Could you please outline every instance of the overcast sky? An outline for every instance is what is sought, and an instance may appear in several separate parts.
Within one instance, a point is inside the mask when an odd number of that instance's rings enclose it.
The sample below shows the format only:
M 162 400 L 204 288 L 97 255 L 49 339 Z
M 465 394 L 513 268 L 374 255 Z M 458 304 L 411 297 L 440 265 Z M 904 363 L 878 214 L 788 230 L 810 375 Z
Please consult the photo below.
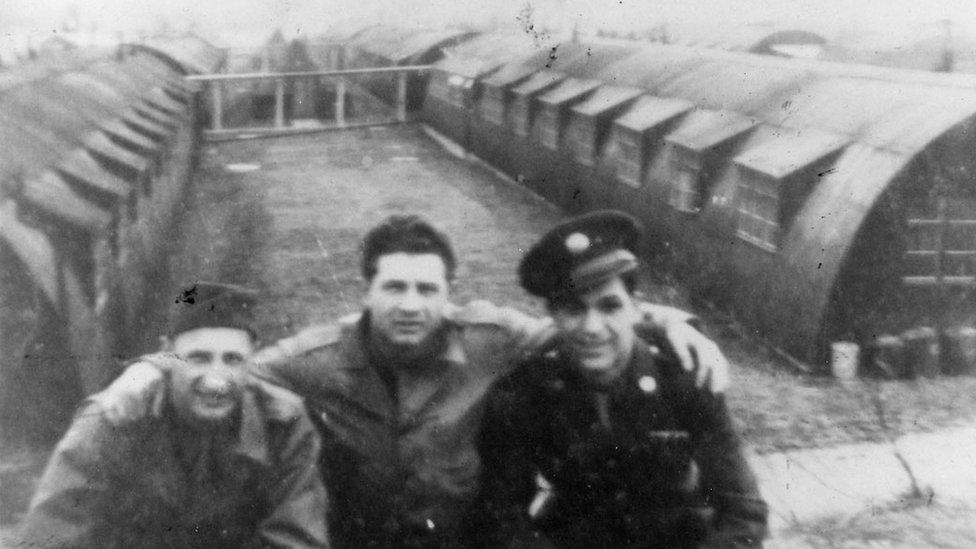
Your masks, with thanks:
M 532 7 L 535 26 L 566 31 L 576 26 L 585 34 L 603 28 L 624 32 L 644 29 L 665 18 L 670 25 L 723 26 L 765 21 L 811 29 L 826 35 L 855 28 L 902 33 L 949 18 L 957 31 L 976 34 L 976 4 L 971 0 L 532 0 L 314 0 L 163 0 L 152 2 L 137 0 L 0 0 L 0 40 L 16 41 L 31 33 L 36 40 L 60 31 L 65 23 L 76 23 L 82 34 L 131 37 L 167 27 L 182 29 L 193 27 L 204 35 L 230 44 L 259 42 L 280 26 L 287 36 L 321 33 L 336 25 L 362 24 L 370 21 L 445 26 L 455 23 L 520 28 L 519 16 L 527 5 Z

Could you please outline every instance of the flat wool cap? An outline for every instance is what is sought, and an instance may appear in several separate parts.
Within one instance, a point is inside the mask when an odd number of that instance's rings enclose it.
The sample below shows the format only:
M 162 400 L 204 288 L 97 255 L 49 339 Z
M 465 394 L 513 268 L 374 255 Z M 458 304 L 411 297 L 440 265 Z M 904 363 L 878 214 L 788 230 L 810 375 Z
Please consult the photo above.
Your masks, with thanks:
M 200 328 L 217 327 L 235 328 L 245 331 L 256 337 L 253 327 L 253 309 L 258 292 L 238 285 L 209 282 L 198 282 L 182 289 L 175 301 L 175 308 L 170 316 L 170 322 L 168 332 L 170 336 Z
M 641 234 L 640 224 L 635 218 L 622 212 L 606 210 L 593 212 L 569 219 L 550 230 L 525 255 L 519 267 L 520 282 L 524 289 L 534 295 L 549 299 L 556 296 L 584 291 L 610 278 L 636 269 L 638 265 L 636 252 Z

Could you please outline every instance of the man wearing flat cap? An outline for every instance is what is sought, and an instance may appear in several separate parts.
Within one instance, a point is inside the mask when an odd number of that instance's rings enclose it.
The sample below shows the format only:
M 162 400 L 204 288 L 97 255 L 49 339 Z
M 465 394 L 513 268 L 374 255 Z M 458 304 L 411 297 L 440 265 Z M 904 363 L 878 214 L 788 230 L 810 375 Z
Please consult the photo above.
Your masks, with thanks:
M 103 391 L 83 402 L 70 428 L 56 448 L 37 489 L 21 533 L 24 546 L 114 548 L 149 547 L 324 547 L 328 544 L 325 521 L 326 495 L 318 470 L 320 441 L 299 397 L 251 377 L 243 369 L 254 351 L 255 339 L 249 317 L 255 294 L 236 286 L 200 282 L 181 292 L 161 353 L 139 358 L 165 371 L 165 385 L 156 404 L 159 413 L 120 424 L 106 421 L 101 401 L 112 396 Z
M 545 299 L 559 333 L 553 346 L 532 357 L 495 386 L 489 397 L 479 448 L 484 466 L 481 511 L 490 546 L 683 548 L 688 547 L 759 547 L 766 534 L 767 508 L 758 490 L 722 395 L 696 387 L 692 375 L 680 367 L 666 337 L 634 330 L 640 315 L 633 298 L 638 262 L 635 253 L 640 233 L 637 221 L 622 212 L 604 211 L 577 217 L 555 227 L 529 250 L 519 268 L 521 284 L 528 292 Z

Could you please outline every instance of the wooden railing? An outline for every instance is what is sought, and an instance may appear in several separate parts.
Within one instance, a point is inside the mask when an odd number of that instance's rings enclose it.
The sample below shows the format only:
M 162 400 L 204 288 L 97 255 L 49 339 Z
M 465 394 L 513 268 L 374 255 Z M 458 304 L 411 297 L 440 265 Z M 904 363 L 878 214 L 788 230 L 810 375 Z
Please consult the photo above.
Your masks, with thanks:
M 247 133 L 295 133 L 318 129 L 327 129 L 379 124 L 407 122 L 407 98 L 408 76 L 412 73 L 418 73 L 428 70 L 428 65 L 322 71 L 267 73 L 242 73 L 195 75 L 187 76 L 186 80 L 204 85 L 204 92 L 209 93 L 211 104 L 211 127 L 204 132 L 210 135 L 221 135 Z M 270 81 L 274 83 L 274 108 L 273 125 L 229 127 L 225 124 L 227 111 L 225 86 L 231 84 L 258 84 Z M 318 81 L 335 90 L 333 120 L 317 120 L 318 124 L 311 127 L 305 125 L 300 128 L 291 127 L 286 119 L 285 95 L 289 84 L 308 80 Z M 347 99 L 351 93 L 365 94 L 361 80 L 385 76 L 395 74 L 396 84 L 392 116 L 371 117 L 367 120 L 353 121 L 346 119 Z M 247 91 L 238 95 L 247 97 Z

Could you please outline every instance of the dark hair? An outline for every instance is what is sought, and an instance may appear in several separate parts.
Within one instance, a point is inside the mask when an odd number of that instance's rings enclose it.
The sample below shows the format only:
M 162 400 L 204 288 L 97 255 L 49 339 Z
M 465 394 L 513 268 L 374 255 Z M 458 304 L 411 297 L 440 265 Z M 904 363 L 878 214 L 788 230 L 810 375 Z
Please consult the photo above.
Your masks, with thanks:
M 447 236 L 420 216 L 414 215 L 393 215 L 369 231 L 362 242 L 362 257 L 361 272 L 366 281 L 370 281 L 376 275 L 378 260 L 380 256 L 401 252 L 411 254 L 424 254 L 431 253 L 440 256 L 445 265 L 447 280 L 453 280 L 456 267 L 456 260 L 453 249 Z

